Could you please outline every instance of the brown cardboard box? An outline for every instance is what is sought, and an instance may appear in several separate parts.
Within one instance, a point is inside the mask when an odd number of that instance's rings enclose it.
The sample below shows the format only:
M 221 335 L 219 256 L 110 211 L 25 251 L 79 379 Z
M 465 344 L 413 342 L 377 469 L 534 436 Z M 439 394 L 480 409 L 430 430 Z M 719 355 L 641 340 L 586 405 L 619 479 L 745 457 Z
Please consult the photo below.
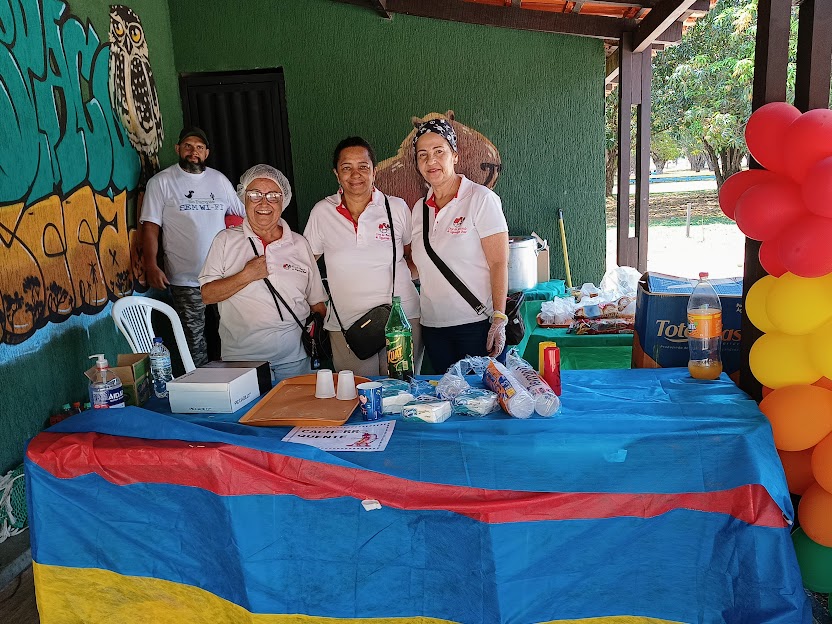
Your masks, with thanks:
M 548 244 L 548 241 L 543 239 L 533 231 L 530 235 L 536 240 L 538 249 L 537 252 L 537 283 L 542 283 L 550 281 L 551 277 L 550 268 L 550 256 Z
M 117 359 L 116 366 L 110 366 L 110 370 L 121 380 L 124 392 L 125 405 L 141 406 L 150 398 L 152 387 L 150 376 L 150 366 L 148 354 L 120 354 Z M 86 377 L 91 380 L 95 377 L 96 367 L 94 366 L 85 372 Z

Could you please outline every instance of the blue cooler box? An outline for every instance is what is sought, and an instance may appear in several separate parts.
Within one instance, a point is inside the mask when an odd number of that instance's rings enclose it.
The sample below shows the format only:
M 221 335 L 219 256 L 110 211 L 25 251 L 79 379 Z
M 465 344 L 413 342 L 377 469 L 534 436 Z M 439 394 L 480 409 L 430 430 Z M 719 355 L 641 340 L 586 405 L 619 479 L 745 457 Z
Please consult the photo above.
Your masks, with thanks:
M 650 368 L 687 367 L 689 356 L 687 337 L 687 306 L 690 295 L 698 280 L 647 272 L 642 275 L 638 289 L 632 357 L 632 368 Z M 723 370 L 735 381 L 739 380 L 740 352 L 743 278 L 726 278 L 710 280 L 720 298 L 722 309 L 723 333 L 722 352 Z

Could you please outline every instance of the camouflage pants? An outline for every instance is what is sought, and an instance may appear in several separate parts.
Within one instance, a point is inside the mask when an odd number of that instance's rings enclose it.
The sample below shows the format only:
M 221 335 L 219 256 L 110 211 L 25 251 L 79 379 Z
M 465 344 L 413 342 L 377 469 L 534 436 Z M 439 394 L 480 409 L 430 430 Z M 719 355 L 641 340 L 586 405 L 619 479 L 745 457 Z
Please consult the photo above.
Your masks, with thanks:
M 209 308 L 216 306 L 206 306 L 202 300 L 200 288 L 196 287 L 180 286 L 171 285 L 170 288 L 174 307 L 181 321 L 190 352 L 194 362 L 195 366 L 199 367 L 209 361 L 208 344 L 206 340 L 206 313 L 211 314 Z

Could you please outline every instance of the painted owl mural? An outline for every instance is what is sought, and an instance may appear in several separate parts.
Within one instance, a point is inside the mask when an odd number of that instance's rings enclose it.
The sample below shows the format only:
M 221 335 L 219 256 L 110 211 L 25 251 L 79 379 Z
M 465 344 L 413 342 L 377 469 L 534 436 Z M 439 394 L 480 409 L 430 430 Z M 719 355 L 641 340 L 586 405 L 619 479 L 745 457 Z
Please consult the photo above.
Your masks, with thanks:
M 112 103 L 127 133 L 131 143 L 141 157 L 141 175 L 138 186 L 141 191 L 145 188 L 147 180 L 160 170 L 158 156 L 164 136 L 163 127 L 158 97 L 149 59 L 148 47 L 141 21 L 131 8 L 121 5 L 110 6 L 109 50 L 109 86 Z
M 402 198 L 412 207 L 419 198 L 423 197 L 427 189 L 427 185 L 415 166 L 414 154 L 412 144 L 417 125 L 428 120 L 441 118 L 449 120 L 456 133 L 458 142 L 459 160 L 456 170 L 477 183 L 493 188 L 502 169 L 500 154 L 495 145 L 482 134 L 456 120 L 454 110 L 449 110 L 443 114 L 433 112 L 421 117 L 412 117 L 413 129 L 403 140 L 395 156 L 378 163 L 376 177 L 376 185 L 385 192 Z
M 19 345 L 49 323 L 59 323 L 75 315 L 100 313 L 110 302 L 141 287 L 142 278 L 136 252 L 137 231 L 127 226 L 135 213 L 138 181 L 158 170 L 158 153 L 164 135 L 156 90 L 148 60 L 148 49 L 139 17 L 127 7 L 113 5 L 110 16 L 110 42 L 102 42 L 89 21 L 73 17 L 67 4 L 58 0 L 18 0 L 0 22 L 0 244 L 0 343 Z M 4 37 L 2 33 L 27 33 L 26 37 Z

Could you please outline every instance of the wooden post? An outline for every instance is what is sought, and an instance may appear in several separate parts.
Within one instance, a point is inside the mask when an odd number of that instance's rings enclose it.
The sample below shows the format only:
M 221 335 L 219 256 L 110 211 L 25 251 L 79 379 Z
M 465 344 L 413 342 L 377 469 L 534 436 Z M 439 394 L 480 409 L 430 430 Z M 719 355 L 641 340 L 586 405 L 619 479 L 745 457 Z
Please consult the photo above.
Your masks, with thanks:
M 758 0 L 757 32 L 755 54 L 755 67 L 752 97 L 752 109 L 755 110 L 767 103 L 786 100 L 786 87 L 791 6 L 791 0 Z M 749 320 L 743 306 L 742 325 L 740 387 L 758 401 L 762 399 L 762 387 L 751 372 L 749 364 L 749 353 L 754 343 L 762 334 Z M 759 242 L 746 239 L 743 289 L 743 301 L 746 301 L 748 291 L 759 279 L 766 275 L 759 262 Z M 750 165 L 753 168 L 761 168 L 752 158 Z

